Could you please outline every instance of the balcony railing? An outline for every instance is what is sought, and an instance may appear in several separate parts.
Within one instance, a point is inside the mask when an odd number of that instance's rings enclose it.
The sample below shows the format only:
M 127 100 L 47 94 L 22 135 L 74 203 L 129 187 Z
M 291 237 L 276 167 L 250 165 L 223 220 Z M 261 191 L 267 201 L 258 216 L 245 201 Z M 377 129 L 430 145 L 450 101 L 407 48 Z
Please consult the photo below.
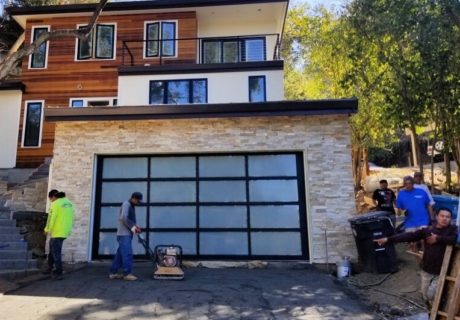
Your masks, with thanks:
M 276 60 L 280 60 L 280 39 L 279 34 L 259 34 L 255 35 L 246 35 L 226 37 L 186 38 L 182 38 L 151 40 L 129 40 L 123 41 L 122 50 L 122 66 L 150 66 L 170 64 L 200 64 L 223 63 L 233 63 Z

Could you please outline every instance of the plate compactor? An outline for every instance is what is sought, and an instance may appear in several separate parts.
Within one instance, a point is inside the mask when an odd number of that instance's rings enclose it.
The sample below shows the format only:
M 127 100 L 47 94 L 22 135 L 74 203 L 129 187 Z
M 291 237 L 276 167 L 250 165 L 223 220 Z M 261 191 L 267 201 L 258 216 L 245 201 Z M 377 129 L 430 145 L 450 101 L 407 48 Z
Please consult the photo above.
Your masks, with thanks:
M 147 242 L 139 233 L 138 236 L 138 240 L 146 250 L 147 253 L 150 257 L 154 263 L 156 268 L 153 275 L 154 279 L 165 280 L 182 280 L 184 277 L 184 272 L 182 269 L 182 250 L 181 246 L 175 245 L 159 245 L 155 246 L 154 250 L 152 251 Z

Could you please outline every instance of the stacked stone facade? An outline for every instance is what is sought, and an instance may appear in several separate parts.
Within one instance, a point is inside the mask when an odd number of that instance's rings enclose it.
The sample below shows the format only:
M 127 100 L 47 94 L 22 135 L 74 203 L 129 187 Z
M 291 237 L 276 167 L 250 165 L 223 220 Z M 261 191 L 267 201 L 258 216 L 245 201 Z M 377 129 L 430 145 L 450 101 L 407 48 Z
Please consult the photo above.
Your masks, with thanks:
M 74 233 L 65 243 L 64 260 L 85 261 L 89 259 L 90 241 L 92 237 L 93 191 L 97 155 L 108 154 L 147 154 L 282 151 L 300 151 L 304 153 L 308 231 L 311 263 L 326 263 L 326 237 L 329 263 L 338 261 L 345 255 L 356 257 L 355 247 L 348 221 L 355 213 L 353 183 L 351 167 L 350 132 L 347 115 L 329 115 L 325 116 L 292 116 L 165 120 L 95 121 L 57 122 L 54 151 L 49 187 L 65 191 L 76 207 L 76 219 Z

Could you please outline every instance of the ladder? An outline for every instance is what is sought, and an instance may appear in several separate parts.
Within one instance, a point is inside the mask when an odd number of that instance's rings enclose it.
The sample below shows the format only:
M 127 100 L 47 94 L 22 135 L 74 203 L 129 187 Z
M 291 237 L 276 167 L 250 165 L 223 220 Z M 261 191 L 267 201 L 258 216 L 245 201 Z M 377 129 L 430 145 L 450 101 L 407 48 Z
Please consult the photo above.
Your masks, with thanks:
M 443 263 L 433 304 L 430 314 L 430 320 L 460 320 L 460 246 L 451 246 L 451 245 L 446 248 Z

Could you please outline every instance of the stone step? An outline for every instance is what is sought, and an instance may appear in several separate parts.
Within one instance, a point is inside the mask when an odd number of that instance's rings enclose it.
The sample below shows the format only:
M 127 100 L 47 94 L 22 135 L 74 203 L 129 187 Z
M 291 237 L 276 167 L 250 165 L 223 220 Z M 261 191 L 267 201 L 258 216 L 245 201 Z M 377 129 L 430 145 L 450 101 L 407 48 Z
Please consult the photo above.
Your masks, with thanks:
M 11 219 L 0 219 L 0 227 L 16 227 L 16 221 Z
M 13 235 L 19 234 L 19 229 L 15 226 L 0 226 L 0 235 Z
M 33 254 L 25 249 L 21 250 L 4 250 L 0 249 L 0 261 L 2 260 L 21 259 L 31 259 Z
M 37 261 L 32 259 L 27 259 L 29 260 L 23 259 L 3 259 L 5 260 L 0 260 L 0 270 L 11 269 L 20 269 L 33 268 L 37 268 Z
M 19 233 L 15 233 L 17 234 L 0 234 L 0 243 L 3 242 L 10 242 L 21 241 L 22 237 Z
M 3 241 L 1 242 L 0 243 L 0 252 L 2 252 L 4 250 L 26 250 L 27 248 L 27 242 L 23 241 Z

